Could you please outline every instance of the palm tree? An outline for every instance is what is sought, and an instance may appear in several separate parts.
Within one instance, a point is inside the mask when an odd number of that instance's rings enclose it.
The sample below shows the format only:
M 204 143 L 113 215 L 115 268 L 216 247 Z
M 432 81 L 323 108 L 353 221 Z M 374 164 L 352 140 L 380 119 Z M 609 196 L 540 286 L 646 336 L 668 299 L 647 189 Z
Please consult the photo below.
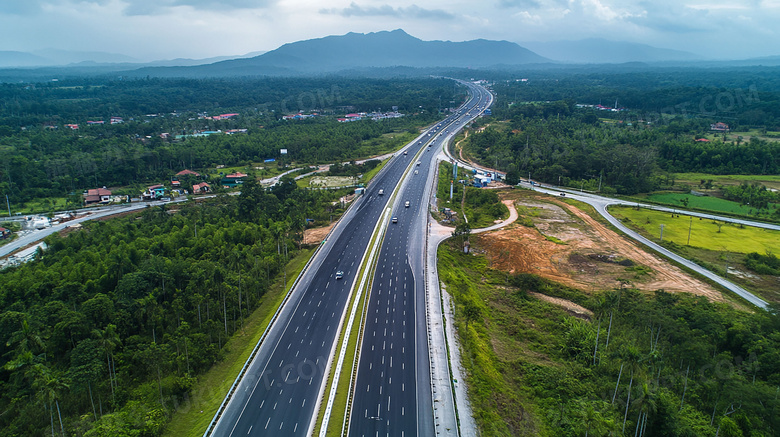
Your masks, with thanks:
M 631 399 L 631 391 L 636 370 L 638 368 L 641 356 L 638 348 L 634 345 L 629 345 L 623 352 L 624 357 L 629 367 L 631 377 L 628 392 L 622 428 L 622 432 L 625 432 L 625 424 L 626 422 Z
M 657 406 L 657 390 L 652 389 L 647 382 L 642 384 L 639 402 L 639 415 L 637 419 L 637 425 L 635 431 L 635 437 L 642 437 L 646 429 L 647 416 L 656 412 Z
M 101 347 L 105 350 L 106 354 L 107 366 L 113 401 L 116 402 L 115 389 L 118 385 L 116 376 L 115 367 L 111 365 L 114 362 L 113 353 L 117 346 L 121 344 L 121 340 L 116 330 L 116 326 L 110 323 L 105 329 L 101 330 L 97 329 L 93 330 L 93 335 L 98 341 Z
M 28 373 L 33 381 L 32 387 L 36 392 L 36 397 L 41 401 L 49 408 L 52 419 L 52 434 L 54 434 L 53 423 L 53 409 L 56 405 L 61 433 L 63 437 L 65 435 L 59 403 L 59 393 L 69 388 L 69 384 L 63 379 L 61 375 L 52 373 L 44 364 L 35 364 L 30 369 Z

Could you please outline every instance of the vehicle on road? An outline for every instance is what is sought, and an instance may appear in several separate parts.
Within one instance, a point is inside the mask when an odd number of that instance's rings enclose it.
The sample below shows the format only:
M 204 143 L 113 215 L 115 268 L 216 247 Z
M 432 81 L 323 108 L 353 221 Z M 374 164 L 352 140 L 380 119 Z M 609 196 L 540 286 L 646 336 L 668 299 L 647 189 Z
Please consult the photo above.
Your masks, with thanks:
M 419 171 L 417 170 L 416 169 L 414 173 L 415 175 L 419 174 Z
M 393 224 L 397 224 L 398 220 L 397 217 L 392 217 L 392 222 Z
M 417 161 L 416 165 L 419 166 L 421 165 L 421 161 Z
M 340 271 L 337 271 L 335 275 L 335 279 L 342 279 L 344 274 L 343 271 L 339 270 Z
M 405 202 L 405 207 L 408 208 L 410 206 L 410 202 L 408 201 Z
M 381 188 L 378 192 L 378 195 L 382 195 L 384 194 L 384 190 L 382 189 Z
M 566 194 L 562 192 L 561 191 L 560 196 L 565 196 Z
M 404 151 L 403 155 L 408 155 L 408 151 Z

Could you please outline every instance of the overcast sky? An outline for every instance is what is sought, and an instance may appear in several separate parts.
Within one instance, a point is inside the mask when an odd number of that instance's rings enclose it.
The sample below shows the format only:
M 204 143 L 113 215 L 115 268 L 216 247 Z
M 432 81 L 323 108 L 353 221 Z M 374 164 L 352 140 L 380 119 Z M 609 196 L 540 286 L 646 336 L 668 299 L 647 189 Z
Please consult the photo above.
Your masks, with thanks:
M 142 60 L 167 59 L 179 57 L 198 58 L 271 50 L 287 42 L 353 32 L 371 32 L 401 28 L 418 38 L 459 41 L 481 38 L 506 40 L 515 42 L 589 38 L 594 37 L 643 43 L 658 47 L 691 51 L 706 57 L 736 59 L 780 54 L 780 0 L 425 0 L 323 0 L 0 0 L 0 50 L 30 51 L 47 48 L 120 53 Z

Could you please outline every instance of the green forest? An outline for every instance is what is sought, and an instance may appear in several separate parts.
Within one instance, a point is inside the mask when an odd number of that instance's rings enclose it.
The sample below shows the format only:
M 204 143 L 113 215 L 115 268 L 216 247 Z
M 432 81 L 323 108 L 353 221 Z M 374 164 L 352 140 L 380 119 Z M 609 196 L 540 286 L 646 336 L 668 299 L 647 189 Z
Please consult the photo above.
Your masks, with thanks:
M 332 79 L 200 80 L 161 80 L 107 81 L 76 79 L 70 82 L 23 85 L 0 84 L 0 148 L 3 158 L 0 168 L 0 195 L 8 195 L 11 203 L 17 204 L 39 198 L 79 196 L 83 190 L 102 186 L 113 187 L 163 182 L 184 168 L 201 170 L 219 165 L 236 166 L 277 158 L 277 164 L 315 164 L 354 160 L 375 154 L 368 141 L 393 132 L 417 132 L 420 127 L 440 118 L 439 104 L 464 98 L 449 80 L 429 79 L 404 81 L 359 79 L 348 81 Z M 390 111 L 394 105 L 406 116 L 394 119 L 340 123 L 335 118 L 354 111 Z M 300 111 L 319 111 L 322 116 L 305 120 L 282 120 L 282 116 Z M 246 129 L 246 134 L 176 137 L 203 131 L 226 131 L 231 129 Z M 204 118 L 225 113 L 239 114 L 229 119 L 216 120 Z M 109 117 L 123 117 L 122 124 L 108 124 Z M 86 125 L 88 120 L 104 120 L 104 125 Z M 68 129 L 64 124 L 79 124 L 79 130 Z M 280 156 L 280 149 L 288 149 L 287 156 Z
M 507 119 L 490 120 L 484 132 L 469 136 L 463 149 L 479 162 L 507 172 L 507 183 L 514 184 L 527 177 L 540 182 L 605 193 L 630 195 L 664 189 L 675 189 L 674 173 L 687 172 L 710 174 L 780 175 L 780 142 L 763 140 L 755 137 L 740 144 L 728 141 L 699 142 L 695 139 L 709 130 L 709 121 L 705 119 L 675 117 L 662 124 L 651 124 L 599 118 L 604 112 L 578 108 L 570 101 L 514 105 L 505 112 L 495 111 Z M 779 194 L 755 183 L 725 189 L 722 197 L 753 206 L 776 219 L 780 216 L 773 204 L 780 202 Z
M 36 261 L 0 272 L 0 402 L 0 436 L 55 434 L 94 436 L 157 436 L 200 375 L 220 359 L 227 339 L 242 328 L 245 318 L 260 304 L 272 281 L 284 271 L 287 262 L 301 247 L 306 217 L 327 225 L 330 214 L 341 214 L 330 203 L 344 193 L 302 190 L 289 180 L 267 193 L 250 179 L 239 196 L 221 196 L 215 200 L 174 206 L 146 208 L 142 213 L 100 222 L 91 222 L 64 238 L 55 234 L 45 239 L 49 247 Z

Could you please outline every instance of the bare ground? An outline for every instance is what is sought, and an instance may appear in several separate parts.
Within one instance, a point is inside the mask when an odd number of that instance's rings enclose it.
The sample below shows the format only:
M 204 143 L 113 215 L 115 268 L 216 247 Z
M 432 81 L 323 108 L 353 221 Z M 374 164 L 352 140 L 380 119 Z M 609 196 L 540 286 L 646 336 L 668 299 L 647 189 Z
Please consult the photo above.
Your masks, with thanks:
M 704 296 L 713 301 L 724 301 L 722 294 L 709 285 L 695 278 L 663 259 L 653 254 L 598 222 L 581 210 L 556 199 L 551 199 L 524 191 L 515 190 L 501 192 L 502 198 L 514 200 L 522 219 L 502 229 L 472 237 L 472 248 L 485 253 L 494 268 L 512 273 L 533 273 L 568 286 L 588 292 L 617 288 L 629 284 L 640 290 L 651 291 L 662 289 L 670 293 L 685 292 Z M 524 221 L 529 224 L 529 218 L 533 223 L 533 227 L 520 225 Z M 576 308 L 566 308 L 573 312 L 581 312 Z
M 307 229 L 304 232 L 304 244 L 318 244 L 322 242 L 328 234 L 335 224 L 335 220 L 333 223 L 327 226 L 323 227 Z

